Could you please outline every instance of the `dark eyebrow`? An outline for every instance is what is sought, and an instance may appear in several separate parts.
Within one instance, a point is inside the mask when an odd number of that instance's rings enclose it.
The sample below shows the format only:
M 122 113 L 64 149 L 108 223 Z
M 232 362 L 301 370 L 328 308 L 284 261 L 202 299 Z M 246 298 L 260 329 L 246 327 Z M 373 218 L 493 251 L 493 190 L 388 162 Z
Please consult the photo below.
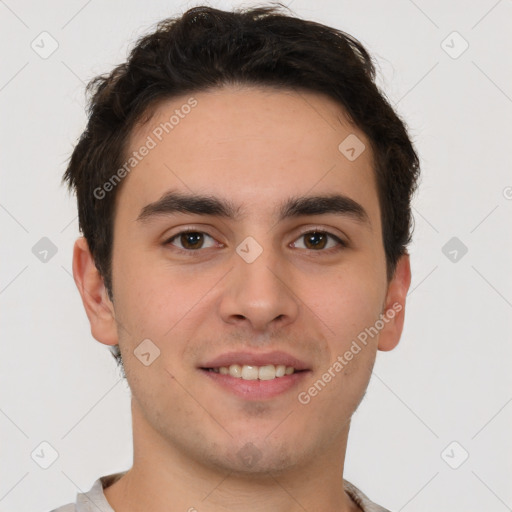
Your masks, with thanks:
M 234 219 L 240 214 L 241 208 L 235 206 L 232 202 L 212 196 L 189 194 L 185 194 L 171 191 L 165 194 L 158 200 L 145 206 L 138 216 L 136 220 L 145 221 L 154 216 L 169 215 L 176 213 L 184 213 L 202 215 L 209 215 L 221 217 L 229 219 Z
M 349 197 L 341 194 L 322 195 L 293 197 L 283 203 L 279 210 L 279 221 L 289 218 L 327 214 L 333 214 L 347 216 L 360 223 L 365 224 L 371 229 L 371 224 L 369 216 L 363 206 Z
M 138 221 L 145 221 L 153 217 L 181 213 L 203 215 L 209 215 L 234 220 L 243 216 L 243 208 L 226 199 L 221 199 L 214 196 L 204 195 L 186 194 L 172 191 L 165 194 L 158 200 L 143 207 L 137 218 Z M 329 194 L 327 195 L 303 196 L 289 198 L 278 207 L 278 222 L 290 218 L 327 214 L 334 214 L 347 216 L 371 228 L 371 222 L 365 209 L 358 203 L 347 196 L 339 194 Z

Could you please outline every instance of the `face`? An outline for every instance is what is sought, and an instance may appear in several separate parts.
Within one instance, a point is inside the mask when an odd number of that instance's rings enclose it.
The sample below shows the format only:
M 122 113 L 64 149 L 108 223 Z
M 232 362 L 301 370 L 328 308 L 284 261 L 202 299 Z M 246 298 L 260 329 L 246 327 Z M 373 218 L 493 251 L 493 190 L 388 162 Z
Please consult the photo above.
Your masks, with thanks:
M 105 343 L 119 342 L 133 399 L 134 423 L 169 449 L 215 468 L 253 473 L 284 470 L 343 449 L 350 418 L 365 393 L 378 347 L 387 350 L 397 344 L 401 328 L 396 303 L 394 319 L 387 312 L 399 298 L 402 308 L 408 281 L 399 272 L 393 282 L 387 283 L 378 199 L 369 140 L 349 122 L 337 103 L 319 94 L 246 87 L 221 89 L 193 94 L 194 107 L 188 96 L 163 103 L 150 121 L 132 132 L 130 152 L 153 146 L 124 180 L 117 194 L 112 263 L 113 306 L 118 336 L 109 339 L 102 326 L 92 327 L 96 338 Z M 350 136 L 366 146 L 359 156 L 340 151 L 339 144 Z M 182 201 L 187 196 L 207 196 L 208 201 Z M 364 336 L 365 329 L 377 327 L 378 334 Z M 161 128 L 175 113 L 171 128 Z

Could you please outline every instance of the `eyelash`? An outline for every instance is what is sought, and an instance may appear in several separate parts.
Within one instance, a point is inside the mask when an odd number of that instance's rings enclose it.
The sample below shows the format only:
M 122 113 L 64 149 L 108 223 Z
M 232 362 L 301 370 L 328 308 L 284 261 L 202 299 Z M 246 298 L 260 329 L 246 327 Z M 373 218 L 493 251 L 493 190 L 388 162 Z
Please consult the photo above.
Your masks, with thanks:
M 326 253 L 330 254 L 333 252 L 337 252 L 348 247 L 348 244 L 337 236 L 327 231 L 319 229 L 311 229 L 302 233 L 301 233 L 297 239 L 310 234 L 319 234 L 326 235 L 337 242 L 338 242 L 338 246 L 327 249 L 321 249 L 317 250 L 311 249 L 304 249 L 309 252 L 314 253 Z M 186 229 L 175 234 L 163 243 L 164 246 L 172 245 L 172 241 L 178 238 L 182 235 L 193 233 L 194 234 L 203 234 L 213 239 L 215 238 L 205 232 L 194 229 Z M 173 250 L 177 251 L 178 253 L 185 254 L 192 257 L 195 253 L 200 252 L 204 248 L 196 249 L 182 249 L 173 245 Z

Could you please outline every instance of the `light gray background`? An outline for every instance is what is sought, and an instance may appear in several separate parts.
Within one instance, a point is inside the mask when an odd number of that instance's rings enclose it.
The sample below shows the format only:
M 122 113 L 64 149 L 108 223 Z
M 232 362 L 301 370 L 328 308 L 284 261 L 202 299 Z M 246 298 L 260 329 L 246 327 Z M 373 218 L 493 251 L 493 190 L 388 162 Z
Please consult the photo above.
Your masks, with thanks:
M 377 502 L 395 511 L 512 511 L 512 379 L 511 375 L 512 251 L 512 177 L 510 161 L 512 115 L 512 1 L 380 1 L 287 0 L 296 14 L 346 30 L 362 41 L 377 59 L 382 87 L 407 122 L 421 157 L 423 175 L 420 190 L 414 201 L 415 233 L 411 248 L 413 280 L 408 299 L 405 330 L 399 346 L 393 352 L 379 353 L 367 395 L 353 419 L 344 475 Z M 2 53 L 0 76 L 1 136 L 0 170 L 1 174 L 0 221 L 2 231 L 0 290 L 1 314 L 0 428 L 1 432 L 0 511 L 46 511 L 73 500 L 77 491 L 87 491 L 98 476 L 129 468 L 132 456 L 129 392 L 105 346 L 93 340 L 71 273 L 72 244 L 78 235 L 75 201 L 59 183 L 72 147 L 85 126 L 84 83 L 122 61 L 136 38 L 150 30 L 156 21 L 183 11 L 201 2 L 65 0 L 41 2 L 0 0 L 0 34 Z M 58 49 L 45 60 L 30 47 L 45 30 L 58 42 Z M 32 452 L 49 454 L 41 442 L 51 443 L 59 457 L 48 469 L 43 469 L 30 457 Z M 42 263 L 31 249 L 44 236 L 56 245 L 57 254 Z M 455 236 L 469 249 L 454 262 L 441 249 Z M 217 1 L 208 5 L 225 8 L 242 3 Z M 466 450 L 470 457 L 457 469 L 451 468 L 460 462 Z

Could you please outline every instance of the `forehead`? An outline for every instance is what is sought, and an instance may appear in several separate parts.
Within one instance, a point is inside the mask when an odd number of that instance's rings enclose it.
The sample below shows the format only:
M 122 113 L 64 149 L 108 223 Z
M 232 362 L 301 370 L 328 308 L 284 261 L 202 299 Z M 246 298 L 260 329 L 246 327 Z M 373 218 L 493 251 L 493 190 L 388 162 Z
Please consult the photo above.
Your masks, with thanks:
M 231 86 L 174 98 L 161 103 L 147 122 L 132 131 L 125 159 L 138 152 L 137 160 L 127 174 L 119 202 L 136 217 L 145 205 L 158 199 L 170 190 L 213 195 L 242 207 L 245 215 L 253 211 L 263 216 L 264 209 L 275 215 L 276 205 L 291 196 L 315 195 L 338 192 L 347 195 L 359 203 L 364 203 L 370 217 L 376 216 L 372 223 L 379 222 L 378 203 L 373 168 L 373 159 L 369 141 L 362 132 L 349 121 L 340 105 L 324 95 L 303 91 L 280 90 L 266 87 L 237 87 Z

